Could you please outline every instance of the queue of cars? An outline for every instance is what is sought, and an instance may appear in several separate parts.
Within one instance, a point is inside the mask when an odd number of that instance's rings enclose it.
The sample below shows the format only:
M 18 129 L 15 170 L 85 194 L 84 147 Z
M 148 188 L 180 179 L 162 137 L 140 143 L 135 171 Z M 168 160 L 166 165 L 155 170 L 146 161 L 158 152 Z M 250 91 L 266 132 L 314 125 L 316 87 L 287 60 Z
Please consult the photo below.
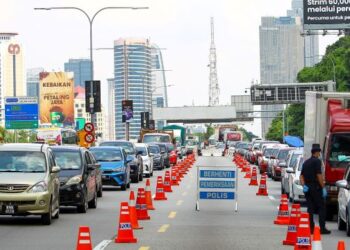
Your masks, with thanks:
M 97 208 L 98 198 L 103 196 L 103 186 L 108 185 L 117 186 L 124 190 L 130 187 L 130 183 L 142 181 L 144 176 L 149 177 L 153 176 L 153 171 L 157 169 L 163 169 L 177 163 L 178 153 L 172 143 L 134 143 L 120 140 L 103 142 L 99 145 L 88 149 L 74 145 L 65 146 L 51 146 L 41 143 L 0 144 L 0 215 L 20 216 L 37 215 L 41 217 L 42 224 L 49 225 L 54 218 L 59 218 L 60 206 L 76 207 L 77 213 L 86 213 L 89 208 Z

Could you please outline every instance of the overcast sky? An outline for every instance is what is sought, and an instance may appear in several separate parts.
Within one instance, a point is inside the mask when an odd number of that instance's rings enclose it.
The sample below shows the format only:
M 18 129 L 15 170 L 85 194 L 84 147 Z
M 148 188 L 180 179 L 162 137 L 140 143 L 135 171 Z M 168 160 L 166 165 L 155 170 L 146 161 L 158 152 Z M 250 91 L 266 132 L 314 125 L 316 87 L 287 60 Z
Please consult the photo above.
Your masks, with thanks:
M 231 94 L 244 94 L 245 88 L 249 87 L 252 79 L 259 79 L 259 27 L 261 16 L 284 16 L 291 5 L 291 0 L 109 0 L 70 0 L 0 0 L 0 32 L 19 32 L 19 39 L 25 46 L 26 68 L 37 67 L 43 67 L 46 71 L 57 70 L 64 70 L 63 64 L 70 58 L 89 58 L 89 36 L 87 19 L 79 12 L 71 10 L 33 11 L 35 7 L 73 6 L 82 8 L 92 14 L 100 8 L 107 6 L 148 6 L 150 10 L 108 10 L 99 14 L 94 23 L 94 47 L 113 47 L 113 41 L 121 37 L 144 37 L 149 38 L 161 48 L 167 48 L 163 52 L 165 68 L 172 71 L 166 72 L 168 84 L 176 85 L 169 88 L 169 106 L 196 105 L 208 105 L 209 72 L 208 67 L 210 39 L 210 16 L 215 17 L 215 38 L 217 50 L 217 58 L 218 76 L 221 94 L 220 99 L 220 104 L 229 104 Z M 105 83 L 107 78 L 113 77 L 113 51 L 94 51 L 95 78 Z M 336 39 L 335 37 L 321 38 L 321 54 L 323 54 L 325 46 Z M 102 88 L 106 91 L 106 85 Z

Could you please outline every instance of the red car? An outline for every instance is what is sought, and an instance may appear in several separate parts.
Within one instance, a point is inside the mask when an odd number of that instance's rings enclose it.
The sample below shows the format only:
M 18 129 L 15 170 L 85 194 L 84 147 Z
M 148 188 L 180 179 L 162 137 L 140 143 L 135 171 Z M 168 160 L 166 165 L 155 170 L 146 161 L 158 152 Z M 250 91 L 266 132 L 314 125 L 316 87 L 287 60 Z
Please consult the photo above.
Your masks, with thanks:
M 166 143 L 166 147 L 169 155 L 169 160 L 170 164 L 176 165 L 177 163 L 178 156 L 177 151 L 177 150 L 173 144 L 171 143 Z
M 286 160 L 290 151 L 296 149 L 294 148 L 283 148 L 279 149 L 277 156 L 276 154 L 276 159 L 273 163 L 271 171 L 271 178 L 276 181 L 279 180 L 281 180 L 281 177 L 282 167 L 286 167 Z

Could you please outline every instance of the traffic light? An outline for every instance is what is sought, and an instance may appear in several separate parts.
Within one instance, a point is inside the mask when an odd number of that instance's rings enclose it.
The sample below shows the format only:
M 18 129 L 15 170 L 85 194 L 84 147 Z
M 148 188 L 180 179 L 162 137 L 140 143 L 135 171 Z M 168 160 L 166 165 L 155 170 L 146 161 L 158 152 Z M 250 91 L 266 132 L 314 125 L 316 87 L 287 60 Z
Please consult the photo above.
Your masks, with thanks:
M 101 92 L 100 81 L 93 81 L 93 94 L 94 102 L 92 107 L 90 107 L 91 90 L 90 83 L 92 81 L 85 81 L 85 99 L 86 103 L 85 108 L 86 112 L 91 113 L 101 112 Z
M 150 120 L 149 121 L 150 115 L 149 117 L 149 112 L 141 112 L 141 128 L 147 129 L 149 128 L 149 124 Z

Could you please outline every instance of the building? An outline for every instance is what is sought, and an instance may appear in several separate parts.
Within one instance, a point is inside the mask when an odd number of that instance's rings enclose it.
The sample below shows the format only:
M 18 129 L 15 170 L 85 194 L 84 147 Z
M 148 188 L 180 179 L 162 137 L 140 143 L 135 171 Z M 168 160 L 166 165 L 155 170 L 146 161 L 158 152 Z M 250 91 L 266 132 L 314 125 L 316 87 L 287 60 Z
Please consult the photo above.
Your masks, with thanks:
M 287 16 L 285 17 L 262 17 L 261 21 L 261 25 L 259 29 L 260 41 L 260 76 L 261 84 L 272 84 L 297 82 L 297 74 L 304 66 L 304 39 L 300 34 L 302 31 L 301 17 L 293 17 Z M 274 117 L 283 109 L 283 105 L 269 105 L 271 106 L 262 105 L 262 136 L 265 136 Z
M 18 33 L 0 33 L 0 110 L 4 110 L 4 97 L 13 96 L 26 96 L 27 87 L 26 87 L 24 59 L 23 46 L 16 40 Z M 2 125 L 4 122 L 3 117 L 4 113 L 0 112 L 0 120 Z
M 75 88 L 74 109 L 75 119 L 78 118 L 84 118 L 86 123 L 91 122 L 91 118 L 90 113 L 85 112 L 85 90 L 83 87 L 79 86 Z M 101 111 L 102 112 L 96 113 L 96 124 L 97 128 L 95 128 L 96 134 L 97 134 L 99 139 L 106 140 L 109 138 L 107 136 L 108 132 L 106 118 L 104 109 L 105 108 L 101 107 Z
M 31 69 L 27 69 L 27 75 L 26 79 L 27 83 L 27 96 L 32 97 L 39 97 L 39 76 L 40 72 L 44 72 L 44 69 L 42 68 L 29 68 Z
M 85 81 L 90 81 L 92 77 L 91 74 L 91 61 L 88 59 L 69 59 L 69 61 L 65 63 L 64 64 L 64 71 L 67 72 L 74 72 L 74 78 L 75 86 L 80 86 L 85 88 Z
M 115 85 L 114 80 L 112 77 L 111 79 L 107 79 L 108 89 L 108 115 L 106 121 L 108 125 L 108 140 L 115 140 L 116 136 L 115 135 Z
M 114 42 L 114 71 L 115 93 L 115 133 L 116 139 L 123 139 L 127 138 L 126 131 L 128 125 L 129 128 L 129 139 L 134 140 L 138 139 L 141 126 L 141 112 L 151 112 L 152 108 L 152 65 L 151 46 L 148 39 L 119 39 Z M 122 100 L 133 100 L 133 119 L 127 124 L 122 121 Z

